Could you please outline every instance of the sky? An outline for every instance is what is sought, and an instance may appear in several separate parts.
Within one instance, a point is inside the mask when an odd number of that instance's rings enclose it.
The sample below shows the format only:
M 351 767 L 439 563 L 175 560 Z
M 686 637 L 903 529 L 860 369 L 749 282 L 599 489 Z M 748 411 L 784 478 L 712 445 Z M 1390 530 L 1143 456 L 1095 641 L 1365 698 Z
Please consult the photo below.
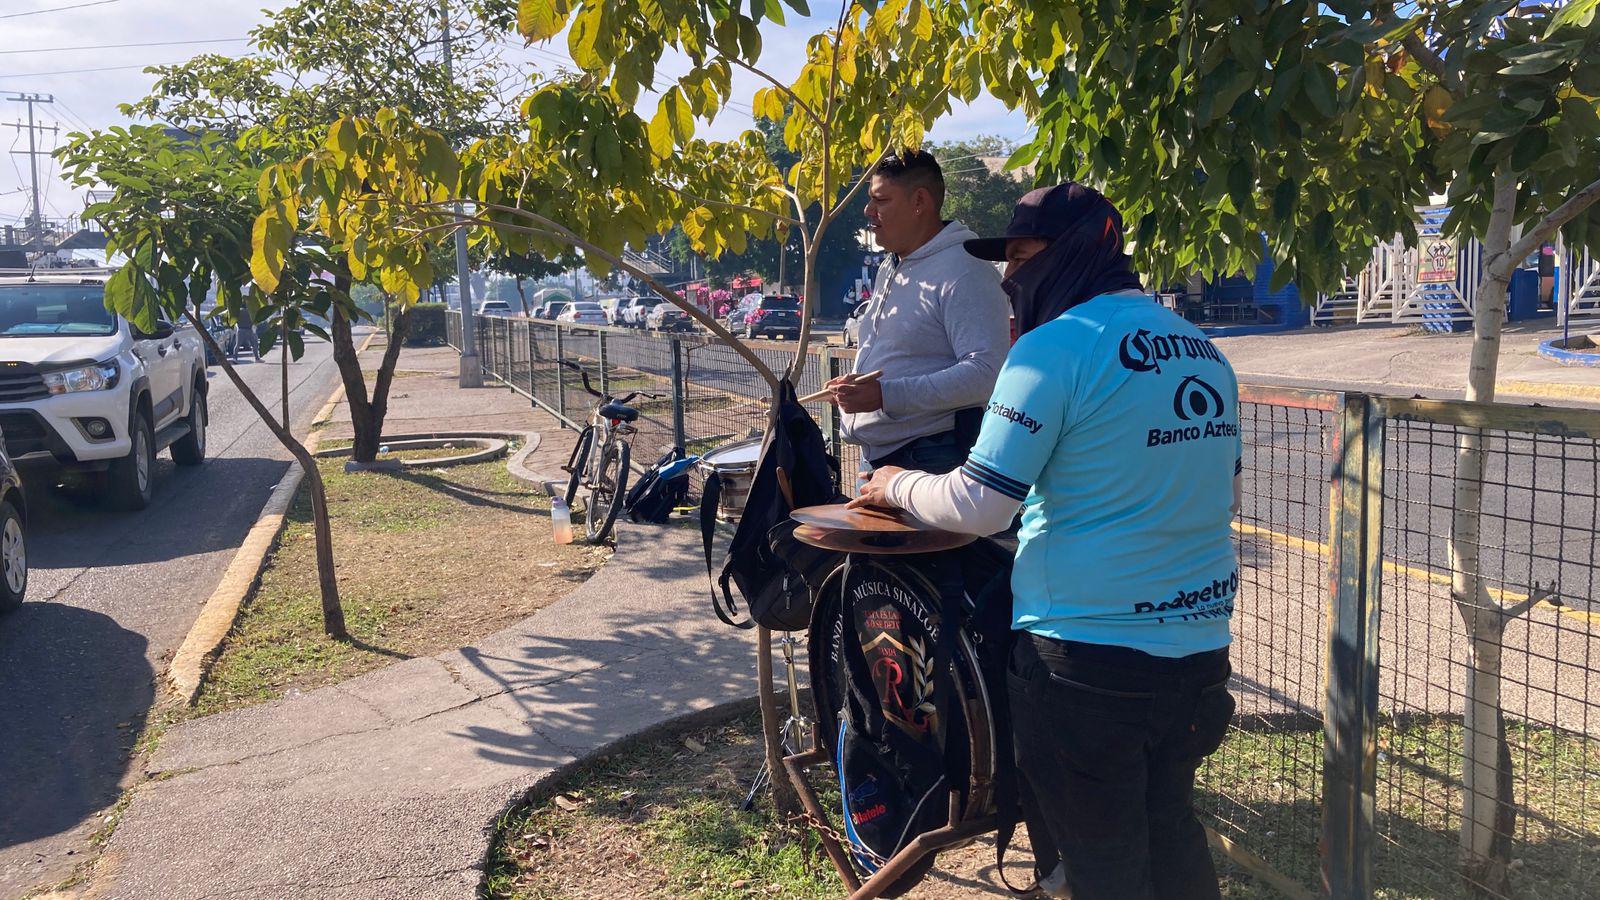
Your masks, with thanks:
M 19 92 L 51 95 L 55 103 L 35 106 L 36 123 L 58 130 L 35 134 L 39 150 L 53 149 L 69 132 L 126 123 L 117 106 L 143 97 L 155 81 L 142 67 L 181 62 L 200 53 L 245 54 L 247 32 L 265 18 L 262 9 L 287 6 L 286 0 L 0 0 L 0 147 L 7 155 L 0 163 L 0 225 L 20 224 L 29 207 L 27 156 L 13 151 L 27 151 L 27 131 L 14 126 L 26 119 L 27 105 L 5 100 Z M 797 74 L 806 38 L 831 25 L 837 14 L 815 3 L 816 15 L 807 20 L 792 16 L 784 27 L 764 22 L 763 66 L 785 82 Z M 1026 121 L 985 97 L 970 107 L 960 107 L 936 125 L 930 139 L 948 141 L 989 134 L 1017 140 L 1026 134 Z M 54 160 L 40 158 L 41 195 L 46 218 L 66 218 L 82 209 L 83 198 L 60 179 Z M 762 83 L 754 76 L 740 71 L 734 79 L 735 108 L 699 132 L 713 138 L 729 137 L 749 127 L 748 99 Z M 508 35 L 503 58 L 531 72 L 556 68 L 566 53 L 564 37 L 529 49 Z M 658 67 L 660 75 L 673 76 L 688 69 L 686 60 L 668 58 Z M 651 115 L 656 101 L 642 97 L 639 111 Z

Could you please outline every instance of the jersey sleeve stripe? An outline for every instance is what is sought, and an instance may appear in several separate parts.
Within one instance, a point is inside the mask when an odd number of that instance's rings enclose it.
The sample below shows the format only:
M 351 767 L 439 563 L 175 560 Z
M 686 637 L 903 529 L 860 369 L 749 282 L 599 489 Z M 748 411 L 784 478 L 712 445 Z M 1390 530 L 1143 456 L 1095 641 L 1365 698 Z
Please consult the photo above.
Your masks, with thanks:
M 1013 500 L 1022 501 L 1026 499 L 1029 489 L 1012 479 L 1007 478 L 969 459 L 961 471 L 978 483 L 995 490 Z

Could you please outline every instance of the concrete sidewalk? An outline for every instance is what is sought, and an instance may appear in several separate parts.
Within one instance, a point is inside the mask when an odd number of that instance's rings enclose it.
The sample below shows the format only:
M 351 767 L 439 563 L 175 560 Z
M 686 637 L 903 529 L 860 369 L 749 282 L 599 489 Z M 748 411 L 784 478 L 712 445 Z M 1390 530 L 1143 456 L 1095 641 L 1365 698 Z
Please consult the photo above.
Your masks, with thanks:
M 1407 396 L 1416 393 L 1438 398 L 1458 398 L 1464 394 L 1472 334 L 1428 334 L 1409 326 L 1343 326 L 1311 328 L 1270 334 L 1214 338 L 1242 379 L 1316 387 L 1338 387 Z M 1538 343 L 1561 333 L 1547 326 L 1531 327 L 1520 323 L 1508 325 L 1502 338 L 1497 381 L 1497 398 L 1509 402 L 1538 402 L 1550 405 L 1600 405 L 1600 369 L 1562 366 L 1537 356 Z
M 340 684 L 184 724 L 166 734 L 96 870 L 87 896 L 115 898 L 474 898 L 496 817 L 548 774 L 611 743 L 669 719 L 752 696 L 755 684 L 751 636 L 722 626 L 708 610 L 704 565 L 694 529 L 670 527 L 621 528 L 617 553 L 588 583 L 522 623 L 455 652 L 412 659 Z M 535 468 L 565 459 L 566 441 L 549 417 L 530 410 L 526 400 L 502 388 L 456 389 L 455 354 L 446 349 L 403 353 L 387 432 L 459 429 L 540 430 L 549 438 L 530 462 Z M 526 552 L 538 553 L 547 534 L 530 534 Z

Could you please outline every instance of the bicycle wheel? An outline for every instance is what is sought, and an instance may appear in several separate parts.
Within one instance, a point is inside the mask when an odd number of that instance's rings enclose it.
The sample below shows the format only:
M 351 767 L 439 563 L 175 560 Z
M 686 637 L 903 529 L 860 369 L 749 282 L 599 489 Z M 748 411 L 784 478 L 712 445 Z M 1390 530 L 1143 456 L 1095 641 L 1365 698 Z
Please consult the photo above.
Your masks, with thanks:
M 626 442 L 620 441 L 607 445 L 603 450 L 592 484 L 592 488 L 586 512 L 587 532 L 588 539 L 593 542 L 602 542 L 610 533 L 623 503 L 629 473 L 630 447 Z
M 583 427 L 580 432 L 568 462 L 565 468 L 571 473 L 564 496 L 565 503 L 570 511 L 575 500 L 579 486 L 584 482 L 584 477 L 589 466 L 593 439 L 593 425 Z

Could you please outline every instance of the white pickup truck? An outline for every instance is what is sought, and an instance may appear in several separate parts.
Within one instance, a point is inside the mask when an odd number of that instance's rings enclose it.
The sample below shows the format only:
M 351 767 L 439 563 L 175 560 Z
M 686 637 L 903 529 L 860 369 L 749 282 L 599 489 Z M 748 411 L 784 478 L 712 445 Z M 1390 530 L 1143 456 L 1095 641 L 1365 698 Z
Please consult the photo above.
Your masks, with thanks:
M 44 466 L 90 472 L 104 478 L 107 497 L 117 508 L 141 509 L 151 501 L 155 455 L 170 445 L 175 463 L 192 466 L 204 462 L 206 448 L 207 386 L 203 340 L 192 327 L 160 322 L 152 334 L 141 333 L 104 306 L 105 272 L 85 273 L 0 276 L 0 427 L 13 460 L 21 467 Z

